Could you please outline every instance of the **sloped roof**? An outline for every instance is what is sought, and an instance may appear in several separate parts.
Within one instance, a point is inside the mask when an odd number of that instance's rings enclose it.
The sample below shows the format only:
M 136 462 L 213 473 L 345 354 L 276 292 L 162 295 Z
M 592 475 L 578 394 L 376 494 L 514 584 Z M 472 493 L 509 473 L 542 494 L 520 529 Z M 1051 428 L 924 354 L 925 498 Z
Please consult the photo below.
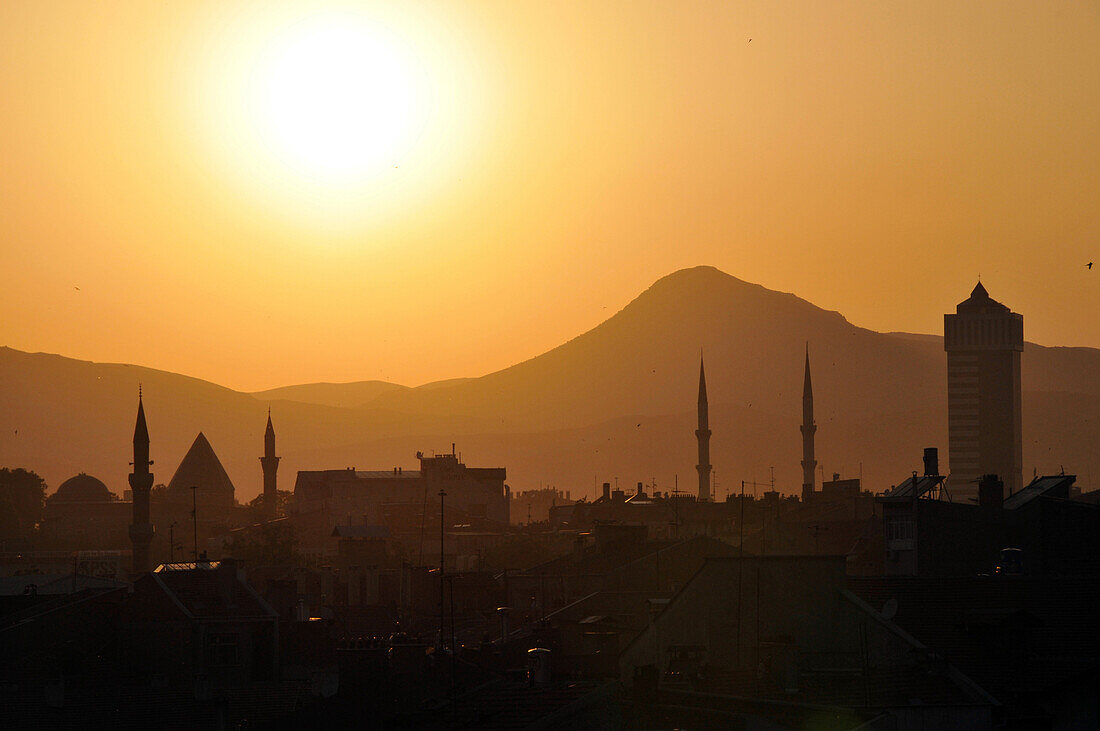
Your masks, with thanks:
M 1076 477 L 1072 475 L 1056 475 L 1054 476 L 1039 476 L 1026 486 L 1004 501 L 1003 507 L 1008 510 L 1015 510 L 1037 498 L 1044 495 L 1066 499 L 1069 497 L 1069 488 L 1075 481 Z
M 1008 307 L 992 299 L 980 281 L 979 281 L 971 293 L 970 297 L 957 305 L 957 312 L 979 309 L 989 309 L 1001 311 L 1009 311 Z
M 73 595 L 87 589 L 98 590 L 106 590 L 127 587 L 127 582 L 106 578 L 95 577 L 69 573 L 67 574 L 37 574 L 0 577 L 0 596 L 12 596 L 26 594 L 28 586 L 34 586 L 34 593 L 40 596 L 53 595 Z
M 920 497 L 936 487 L 945 477 L 938 475 L 922 475 L 915 478 L 910 477 L 905 480 L 894 488 L 885 493 L 880 497 L 887 498 L 912 498 L 915 492 L 916 497 Z
M 210 562 L 189 568 L 161 568 L 139 580 L 144 588 L 154 591 L 162 591 L 179 611 L 189 618 L 235 617 L 240 618 L 272 618 L 277 616 L 273 609 L 239 576 L 235 562 Z
M 1100 602 L 1100 584 L 1091 576 L 987 576 L 936 578 L 900 576 L 847 577 L 849 589 L 872 607 L 883 607 L 892 598 L 894 606 L 892 622 L 963 671 L 1002 702 L 1017 694 L 1040 690 L 1094 670 L 1100 662 L 1100 633 L 1096 632 L 1095 608 Z M 1021 632 L 1026 632 L 1020 648 L 1028 654 L 1016 656 L 1007 641 Z M 1001 631 L 976 631 L 975 625 L 995 624 Z
M 355 538 L 359 539 L 378 538 L 386 538 L 390 536 L 390 530 L 384 526 L 361 525 L 351 526 L 344 526 L 338 525 L 333 530 L 332 536 L 340 538 Z
M 185 491 L 194 486 L 199 487 L 199 492 L 208 494 L 215 493 L 234 495 L 234 487 L 229 477 L 205 435 L 200 432 L 178 467 L 168 486 L 170 491 Z

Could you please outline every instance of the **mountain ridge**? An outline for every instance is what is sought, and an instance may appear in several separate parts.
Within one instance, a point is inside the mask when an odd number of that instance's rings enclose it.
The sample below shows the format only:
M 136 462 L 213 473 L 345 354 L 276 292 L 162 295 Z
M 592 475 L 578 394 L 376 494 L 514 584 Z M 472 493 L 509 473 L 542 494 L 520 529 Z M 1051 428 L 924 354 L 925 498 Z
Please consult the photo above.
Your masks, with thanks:
M 267 407 L 272 406 L 282 463 L 280 486 L 290 489 L 296 470 L 372 464 L 414 467 L 413 453 L 460 442 L 473 465 L 496 461 L 507 467 L 514 489 L 556 482 L 588 489 L 592 474 L 627 473 L 633 463 L 663 480 L 693 474 L 694 439 L 691 421 L 696 396 L 699 349 L 705 350 L 712 419 L 726 427 L 714 428 L 713 462 L 741 465 L 759 478 L 772 463 L 783 490 L 796 490 L 803 355 L 810 341 L 822 464 L 859 465 L 881 481 L 894 465 L 910 465 L 924 446 L 940 446 L 946 457 L 946 360 L 940 336 L 873 332 L 789 293 L 776 292 L 709 267 L 695 267 L 662 277 L 602 323 L 535 357 L 477 378 L 442 381 L 412 388 L 380 381 L 294 385 L 249 394 L 199 379 L 129 364 L 102 364 L 0 347 L 0 464 L 35 469 L 53 486 L 81 470 L 99 476 L 116 492 L 124 490 L 138 381 L 143 382 L 154 452 L 168 474 L 199 431 L 204 431 L 237 487 L 238 499 L 247 500 L 260 490 L 259 457 Z M 1083 473 L 1100 473 L 1100 464 L 1088 446 L 1100 432 L 1100 350 L 1029 345 L 1024 350 L 1025 464 L 1042 464 L 1050 454 Z M 602 428 L 617 447 L 612 453 L 583 450 Z M 740 415 L 726 423 L 723 413 Z

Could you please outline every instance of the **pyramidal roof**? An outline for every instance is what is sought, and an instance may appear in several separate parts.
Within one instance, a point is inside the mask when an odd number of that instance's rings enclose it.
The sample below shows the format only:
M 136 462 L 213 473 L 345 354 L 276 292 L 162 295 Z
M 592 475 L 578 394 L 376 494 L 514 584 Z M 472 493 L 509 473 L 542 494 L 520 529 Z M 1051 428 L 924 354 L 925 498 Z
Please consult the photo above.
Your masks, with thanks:
M 958 304 L 957 308 L 957 312 L 982 309 L 1000 311 L 1009 311 L 1008 307 L 992 299 L 980 281 L 979 281 L 973 290 L 969 298 Z
M 228 493 L 231 497 L 234 492 L 234 486 L 216 454 L 204 434 L 200 432 L 178 467 L 168 486 L 170 491 L 187 490 L 194 486 L 204 493 Z

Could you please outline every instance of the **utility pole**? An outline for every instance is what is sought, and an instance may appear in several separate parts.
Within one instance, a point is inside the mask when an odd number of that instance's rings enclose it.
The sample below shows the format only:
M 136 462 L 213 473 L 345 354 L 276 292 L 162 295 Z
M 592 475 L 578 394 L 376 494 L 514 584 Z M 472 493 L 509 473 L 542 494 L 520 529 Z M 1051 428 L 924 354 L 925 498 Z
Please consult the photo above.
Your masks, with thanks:
M 174 537 L 174 529 L 177 524 L 175 521 L 172 521 L 169 527 L 170 543 L 170 549 L 169 564 L 174 563 L 174 550 L 175 546 Z
M 197 486 L 193 485 L 191 487 L 193 498 L 193 511 L 192 509 L 193 527 L 194 555 L 195 568 L 198 569 L 198 558 L 197 521 Z
M 744 489 L 745 483 L 742 479 L 740 498 L 739 539 L 740 547 L 739 545 L 740 555 L 738 565 L 738 586 L 737 607 L 736 630 L 736 661 L 740 669 L 741 651 L 741 627 L 742 605 L 742 583 L 745 555 L 743 547 L 744 503 Z
M 440 636 L 440 647 L 441 653 L 443 648 L 445 636 L 445 578 L 444 529 L 445 524 L 444 519 L 444 499 L 446 495 L 445 491 L 441 488 L 439 492 L 440 502 Z

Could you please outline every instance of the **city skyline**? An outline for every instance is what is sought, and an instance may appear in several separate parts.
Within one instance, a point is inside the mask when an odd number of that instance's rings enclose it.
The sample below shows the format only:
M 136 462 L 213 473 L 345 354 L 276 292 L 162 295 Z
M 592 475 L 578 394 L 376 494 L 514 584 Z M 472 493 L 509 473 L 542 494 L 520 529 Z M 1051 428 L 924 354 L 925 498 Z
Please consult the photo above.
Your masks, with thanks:
M 15 0 L 0 13 L 0 449 L 0 727 L 9 728 L 789 729 L 1022 731 L 1100 728 L 1100 634 L 1093 629 L 1100 596 L 1100 250 L 1100 4 L 1068 0 L 836 0 L 832 2 L 571 0 L 176 0 Z

